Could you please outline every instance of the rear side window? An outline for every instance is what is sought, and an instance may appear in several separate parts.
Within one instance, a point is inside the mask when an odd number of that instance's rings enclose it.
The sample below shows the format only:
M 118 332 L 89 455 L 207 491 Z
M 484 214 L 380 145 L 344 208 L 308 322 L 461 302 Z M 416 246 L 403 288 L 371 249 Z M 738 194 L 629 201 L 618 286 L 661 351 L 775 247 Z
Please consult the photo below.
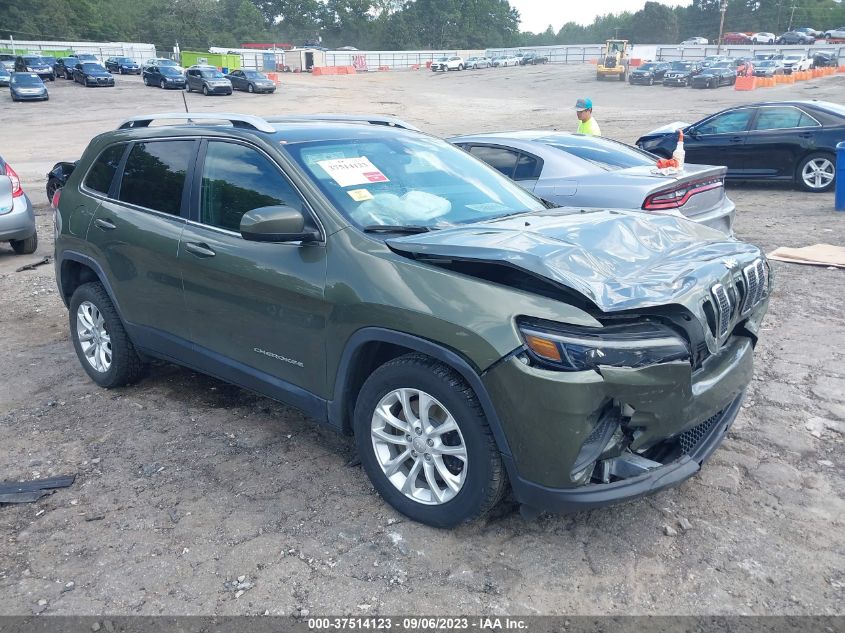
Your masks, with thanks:
M 160 141 L 135 144 L 128 156 L 122 177 L 119 196 L 121 201 L 169 214 L 180 215 L 183 190 L 189 163 L 193 156 L 194 141 L 190 140 L 179 141 Z
M 813 119 L 798 109 L 793 107 L 766 107 L 760 109 L 754 128 L 757 130 L 764 130 L 785 129 L 803 127 L 817 127 L 818 123 Z
M 87 189 L 107 195 L 125 149 L 125 143 L 111 146 L 104 150 L 96 160 L 89 171 L 84 181 L 84 185 Z
M 486 146 L 474 146 L 470 148 L 470 154 L 483 161 L 509 178 L 513 178 L 515 168 L 517 163 L 518 155 L 517 153 L 501 148 Z
M 247 212 L 264 206 L 285 205 L 301 210 L 303 205 L 298 193 L 280 172 L 279 168 L 266 157 L 253 149 L 239 144 L 222 142 L 209 142 L 203 167 L 201 191 L 201 223 L 239 233 L 241 217 Z

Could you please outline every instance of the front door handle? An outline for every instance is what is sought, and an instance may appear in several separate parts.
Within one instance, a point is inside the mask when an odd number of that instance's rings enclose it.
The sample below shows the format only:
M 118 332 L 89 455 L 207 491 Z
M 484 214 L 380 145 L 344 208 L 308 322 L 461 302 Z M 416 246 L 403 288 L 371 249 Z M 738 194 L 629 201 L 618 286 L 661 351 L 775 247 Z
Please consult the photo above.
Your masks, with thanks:
M 203 258 L 214 257 L 217 253 L 204 243 L 188 242 L 185 245 L 185 249 L 192 254 L 198 257 Z
M 733 137 L 730 139 L 730 143 L 734 144 L 741 143 L 744 141 L 744 137 Z
M 94 222 L 97 227 L 103 230 L 115 230 L 117 227 L 111 220 L 103 218 L 97 218 Z

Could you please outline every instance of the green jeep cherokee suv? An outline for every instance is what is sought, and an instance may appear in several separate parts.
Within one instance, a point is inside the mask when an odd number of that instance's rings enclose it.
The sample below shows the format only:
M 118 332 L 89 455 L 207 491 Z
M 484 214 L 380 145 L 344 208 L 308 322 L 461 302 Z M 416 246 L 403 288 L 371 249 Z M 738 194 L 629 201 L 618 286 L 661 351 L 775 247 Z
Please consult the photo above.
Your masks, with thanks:
M 177 125 L 174 114 L 134 118 L 91 142 L 58 198 L 55 257 L 58 285 L 68 309 L 73 343 L 83 368 L 96 383 L 108 389 L 138 380 L 145 356 L 172 361 L 282 401 L 339 430 L 354 434 L 362 465 L 382 497 L 406 516 L 434 526 L 451 527 L 490 511 L 510 485 L 517 500 L 530 510 L 570 511 L 638 497 L 690 478 L 721 442 L 737 413 L 752 372 L 753 349 L 770 291 L 769 265 L 758 248 L 672 215 L 610 210 L 551 208 L 493 169 L 442 140 L 383 121 L 314 120 L 203 114 Z

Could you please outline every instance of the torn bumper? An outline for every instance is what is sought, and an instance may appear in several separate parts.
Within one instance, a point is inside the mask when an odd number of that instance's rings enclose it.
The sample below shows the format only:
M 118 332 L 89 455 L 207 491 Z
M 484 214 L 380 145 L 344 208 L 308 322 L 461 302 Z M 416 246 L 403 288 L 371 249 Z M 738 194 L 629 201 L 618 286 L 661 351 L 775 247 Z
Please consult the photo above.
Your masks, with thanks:
M 602 368 L 600 372 L 555 372 L 527 365 L 512 357 L 494 367 L 484 375 L 485 384 L 499 416 L 511 453 L 505 456 L 514 493 L 520 502 L 537 507 L 566 511 L 629 500 L 678 483 L 698 472 L 701 464 L 720 443 L 736 415 L 753 371 L 753 343 L 749 337 L 734 336 L 718 354 L 708 359 L 702 368 L 694 372 L 687 361 L 679 361 L 639 368 Z

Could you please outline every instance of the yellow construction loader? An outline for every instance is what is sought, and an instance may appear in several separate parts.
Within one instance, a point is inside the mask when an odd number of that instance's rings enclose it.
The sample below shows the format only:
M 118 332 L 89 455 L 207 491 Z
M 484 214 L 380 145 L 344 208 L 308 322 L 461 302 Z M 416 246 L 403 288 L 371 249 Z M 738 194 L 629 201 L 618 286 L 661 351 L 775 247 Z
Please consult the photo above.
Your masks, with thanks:
M 608 40 L 598 62 L 596 74 L 596 78 L 600 80 L 606 77 L 618 78 L 619 81 L 625 81 L 627 77 L 629 63 L 628 50 L 628 40 Z

